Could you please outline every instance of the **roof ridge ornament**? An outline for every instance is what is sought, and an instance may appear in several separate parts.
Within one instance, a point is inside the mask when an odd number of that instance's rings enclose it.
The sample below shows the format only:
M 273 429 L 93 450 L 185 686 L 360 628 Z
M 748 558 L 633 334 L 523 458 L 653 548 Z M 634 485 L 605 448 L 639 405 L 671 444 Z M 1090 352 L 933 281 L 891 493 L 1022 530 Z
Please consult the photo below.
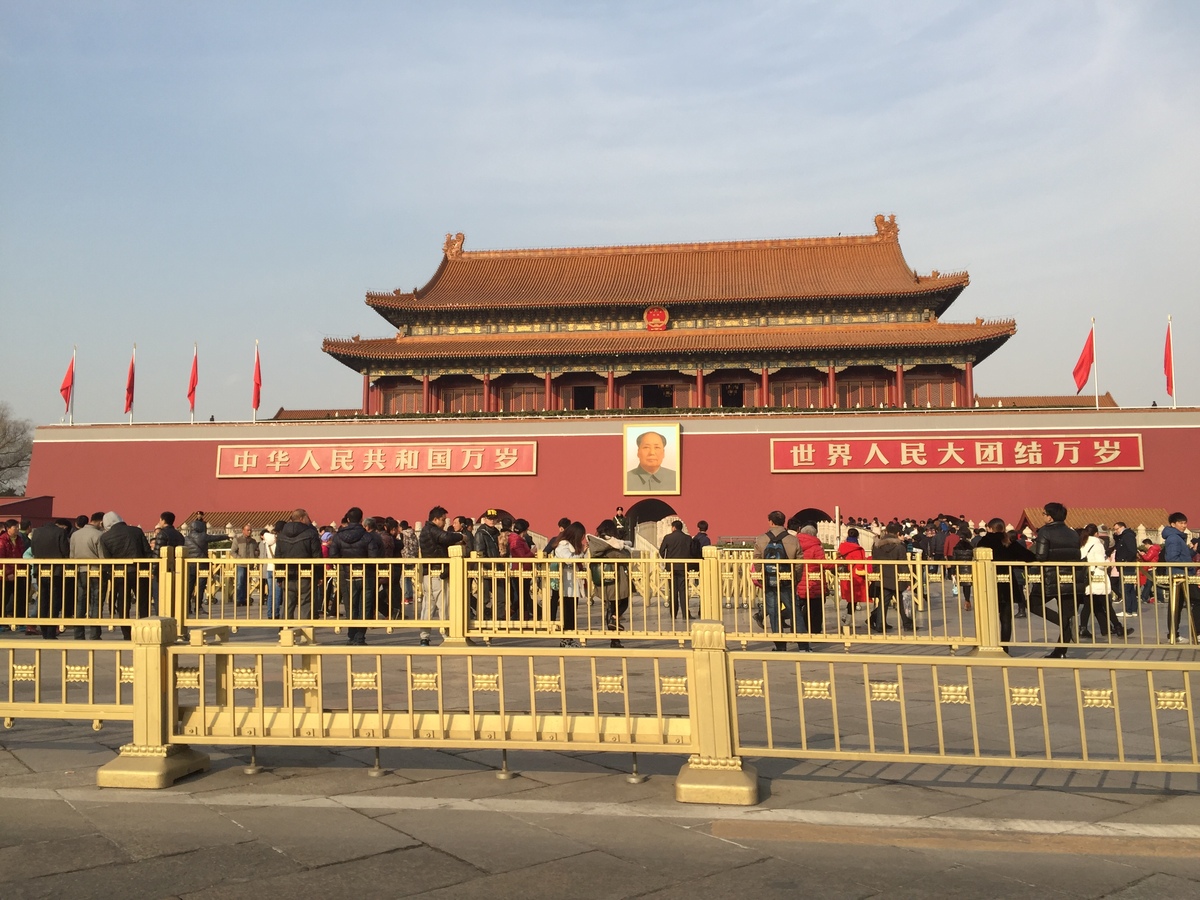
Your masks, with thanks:
M 447 233 L 443 248 L 445 254 L 448 259 L 457 259 L 461 258 L 463 252 L 464 234 L 460 232 L 456 234 Z
M 898 240 L 898 233 L 899 229 L 894 214 L 886 217 L 882 214 L 877 214 L 874 219 L 877 235 L 881 239 L 894 241 Z

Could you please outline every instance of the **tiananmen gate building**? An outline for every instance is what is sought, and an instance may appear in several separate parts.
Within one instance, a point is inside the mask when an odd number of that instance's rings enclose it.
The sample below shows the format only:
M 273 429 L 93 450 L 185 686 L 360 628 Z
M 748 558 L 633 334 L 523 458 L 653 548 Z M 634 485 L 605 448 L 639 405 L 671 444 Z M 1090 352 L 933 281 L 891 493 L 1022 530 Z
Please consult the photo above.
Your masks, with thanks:
M 435 503 L 471 517 L 488 507 L 506 508 L 547 533 L 564 514 L 593 526 L 617 507 L 652 499 L 690 524 L 706 518 L 714 535 L 755 534 L 771 509 L 840 508 L 846 515 L 923 517 L 939 512 L 1018 520 L 1023 509 L 1055 499 L 1072 506 L 1200 508 L 1200 490 L 1178 475 L 1200 436 L 1197 410 L 1119 409 L 1107 394 L 1098 410 L 1091 398 L 980 398 L 974 391 L 974 368 L 1017 332 L 1013 320 L 942 321 L 969 281 L 967 273 L 917 272 L 903 258 L 895 218 L 880 215 L 873 234 L 799 239 L 530 250 L 465 250 L 463 235 L 448 235 L 440 264 L 424 288 L 367 295 L 366 302 L 395 332 L 387 337 L 324 340 L 323 351 L 363 376 L 362 406 L 338 410 L 283 410 L 272 420 L 249 423 L 45 426 L 37 429 L 27 494 L 53 496 L 56 516 L 112 509 L 149 528 L 161 510 L 308 508 L 319 521 L 338 519 L 348 506 L 420 521 Z

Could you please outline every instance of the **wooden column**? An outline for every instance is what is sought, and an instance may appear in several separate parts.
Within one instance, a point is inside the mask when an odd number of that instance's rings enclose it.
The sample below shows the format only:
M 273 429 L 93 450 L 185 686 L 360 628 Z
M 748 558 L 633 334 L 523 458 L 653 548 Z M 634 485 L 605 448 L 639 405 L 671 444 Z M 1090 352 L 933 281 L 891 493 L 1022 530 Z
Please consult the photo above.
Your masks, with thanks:
M 761 372 L 760 397 L 760 401 L 759 405 L 764 408 L 770 406 L 769 383 L 769 375 L 767 367 L 762 367 Z
M 702 369 L 696 369 L 696 382 L 697 400 L 695 404 L 696 408 L 705 408 L 706 406 L 704 375 Z
M 827 389 L 826 406 L 830 408 L 837 408 L 837 403 L 836 373 L 834 365 L 829 365 L 827 369 Z
M 546 371 L 544 381 L 544 407 L 547 411 L 554 408 L 552 388 L 552 377 L 550 371 Z
M 898 363 L 895 368 L 895 376 L 894 380 L 895 390 L 895 401 L 893 405 L 897 408 L 903 408 L 905 401 L 904 396 L 904 378 L 903 365 Z
M 965 366 L 964 377 L 965 401 L 962 405 L 965 407 L 970 408 L 974 406 L 975 402 L 973 386 L 973 363 L 968 361 Z
M 483 378 L 483 412 L 492 412 L 493 408 L 490 373 L 484 373 Z
M 615 396 L 615 376 L 613 370 L 610 369 L 607 374 L 606 409 L 612 409 L 616 407 Z
M 430 411 L 430 401 L 431 395 L 429 374 L 425 373 L 422 378 L 422 413 L 427 415 Z
M 370 414 L 370 378 L 368 373 L 364 373 L 363 378 L 362 413 L 366 415 Z

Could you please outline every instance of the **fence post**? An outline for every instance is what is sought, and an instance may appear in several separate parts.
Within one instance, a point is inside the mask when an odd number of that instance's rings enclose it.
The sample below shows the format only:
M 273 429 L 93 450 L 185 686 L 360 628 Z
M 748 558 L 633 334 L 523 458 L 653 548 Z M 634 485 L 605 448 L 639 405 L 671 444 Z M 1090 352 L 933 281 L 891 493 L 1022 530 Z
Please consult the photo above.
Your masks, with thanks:
M 206 771 L 210 768 L 209 757 L 184 745 L 169 743 L 171 728 L 170 717 L 171 664 L 168 648 L 176 642 L 175 620 L 160 616 L 140 619 L 132 624 L 133 660 L 133 742 L 121 747 L 117 758 L 102 766 L 97 773 L 98 787 L 143 788 L 153 789 L 167 787 L 180 778 L 197 771 Z
M 730 662 L 726 646 L 725 628 L 721 621 L 702 620 L 693 623 L 689 692 L 692 725 L 697 751 L 682 768 L 676 780 L 676 798 L 677 802 L 737 805 L 754 805 L 758 803 L 758 787 L 757 770 L 734 755 L 733 725 L 729 670 Z
M 703 548 L 700 569 L 699 587 L 700 591 L 700 603 L 699 616 L 701 620 L 722 621 L 722 605 L 720 571 L 720 555 L 717 547 L 709 545 Z
M 973 603 L 978 646 L 973 650 L 974 655 L 985 657 L 1002 657 L 1006 655 L 1000 643 L 999 598 L 997 583 L 997 572 L 992 550 L 986 547 L 977 547 L 974 551 L 973 572 L 972 576 L 974 599 Z
M 443 613 L 448 619 L 448 629 L 445 644 L 462 646 L 468 643 L 466 636 L 468 615 L 469 595 L 466 573 L 466 559 L 462 543 L 447 547 L 449 558 L 449 578 L 444 587 L 443 603 L 447 608 Z

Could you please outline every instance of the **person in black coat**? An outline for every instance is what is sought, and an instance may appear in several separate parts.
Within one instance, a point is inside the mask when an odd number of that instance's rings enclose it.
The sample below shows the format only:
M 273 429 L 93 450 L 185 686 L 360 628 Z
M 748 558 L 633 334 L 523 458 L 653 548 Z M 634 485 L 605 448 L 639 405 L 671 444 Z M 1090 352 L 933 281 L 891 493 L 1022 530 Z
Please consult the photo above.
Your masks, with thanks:
M 1014 540 L 1006 531 L 1004 519 L 994 518 L 987 523 L 987 530 L 977 547 L 990 549 L 997 565 L 996 570 L 998 576 L 1008 575 L 1008 579 L 997 583 L 1001 645 L 1011 642 L 1014 605 L 1019 609 L 1024 606 L 1023 579 L 1017 577 L 1016 570 L 1023 567 L 1010 564 L 1015 563 L 1027 564 L 1035 561 L 1035 556 L 1022 542 Z
M 201 515 L 190 523 L 188 533 L 184 540 L 184 556 L 188 559 L 208 560 L 210 544 L 228 539 L 224 534 L 208 533 L 206 522 Z M 198 589 L 193 610 L 207 606 L 206 597 L 210 568 L 207 562 L 198 564 L 186 565 L 187 581 L 186 589 L 189 605 L 192 603 L 193 590 Z
M 1029 610 L 1054 624 L 1059 624 L 1063 645 L 1057 646 L 1047 658 L 1064 658 L 1068 652 L 1065 644 L 1074 640 L 1074 611 L 1087 601 L 1087 572 L 1080 565 L 1080 540 L 1077 532 L 1065 524 L 1067 509 L 1062 503 L 1052 502 L 1044 506 L 1045 524 L 1038 530 L 1033 549 L 1034 555 L 1039 562 L 1076 563 L 1071 566 L 1044 566 L 1042 570 L 1042 583 L 1031 585 L 1028 606 Z M 1053 598 L 1058 600 L 1059 613 L 1047 608 L 1046 603 Z
M 684 526 L 681 520 L 677 519 L 672 522 L 672 530 L 663 537 L 659 549 L 659 556 L 664 559 L 692 559 L 692 538 L 684 532 Z M 689 612 L 686 581 L 686 563 L 671 563 L 671 604 L 673 617 L 683 616 L 687 618 Z
M 139 578 L 138 567 L 135 563 L 121 566 L 114 566 L 112 570 L 113 605 L 114 615 L 121 618 L 141 618 L 149 615 L 150 600 L 155 566 Z M 100 539 L 101 556 L 108 559 L 145 560 L 152 557 L 152 552 L 145 534 L 141 529 L 125 523 L 117 513 L 109 511 L 103 518 L 104 531 Z M 121 627 L 124 640 L 131 640 L 131 626 L 126 625 Z
M 361 508 L 353 507 L 346 514 L 346 524 L 335 533 L 329 542 L 329 557 L 340 559 L 357 559 L 380 558 L 382 550 L 382 544 L 377 533 L 366 531 L 362 524 L 363 514 Z M 339 599 L 348 602 L 349 619 L 359 621 L 375 619 L 375 565 L 364 565 L 360 571 L 356 569 L 353 574 L 351 566 L 339 566 L 338 571 Z M 360 646 L 366 645 L 366 627 L 350 627 L 347 632 L 349 645 Z
M 62 560 L 70 557 L 69 531 L 72 523 L 64 518 L 34 529 L 30 534 L 30 542 L 33 558 Z M 60 617 L 62 613 L 64 589 L 64 567 L 43 565 L 37 568 L 38 616 L 42 621 Z M 43 639 L 49 640 L 58 638 L 58 624 L 41 624 L 40 631 Z
M 275 577 L 283 580 L 285 597 L 285 618 L 313 619 L 314 593 L 318 609 L 323 608 L 323 567 L 319 565 L 289 563 L 282 566 L 276 564 Z M 292 512 L 290 519 L 276 534 L 275 559 L 323 559 L 320 536 L 305 509 L 299 508 Z

